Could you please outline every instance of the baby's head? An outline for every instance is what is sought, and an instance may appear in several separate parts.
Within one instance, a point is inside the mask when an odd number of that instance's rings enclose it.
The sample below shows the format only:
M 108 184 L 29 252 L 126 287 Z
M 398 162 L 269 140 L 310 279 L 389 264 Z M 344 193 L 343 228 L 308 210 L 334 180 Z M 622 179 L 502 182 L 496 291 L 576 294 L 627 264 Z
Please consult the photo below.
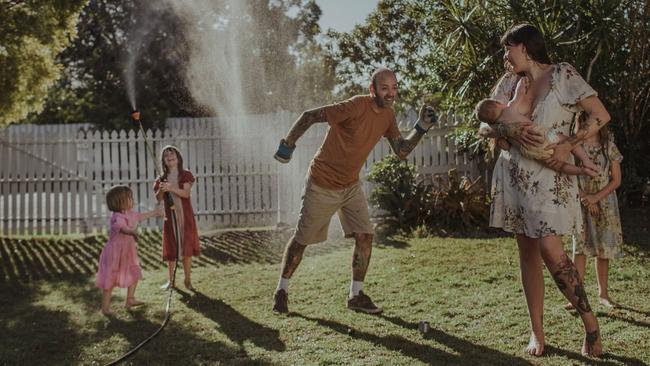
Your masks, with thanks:
M 110 188 L 106 196 L 106 202 L 109 210 L 113 212 L 122 212 L 131 209 L 133 206 L 133 194 L 131 190 L 128 186 L 124 185 L 117 185 Z
M 506 108 L 505 104 L 495 99 L 487 98 L 482 100 L 476 105 L 475 110 L 475 115 L 478 120 L 486 123 L 491 124 L 496 123 L 502 112 Z

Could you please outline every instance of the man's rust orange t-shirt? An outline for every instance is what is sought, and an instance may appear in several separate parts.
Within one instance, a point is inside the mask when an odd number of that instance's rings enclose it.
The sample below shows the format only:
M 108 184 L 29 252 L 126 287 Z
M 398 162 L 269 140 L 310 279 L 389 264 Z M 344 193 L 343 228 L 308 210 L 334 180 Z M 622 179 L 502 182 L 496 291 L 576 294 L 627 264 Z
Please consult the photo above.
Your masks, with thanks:
M 323 143 L 311 163 L 309 173 L 312 180 L 318 186 L 331 189 L 341 189 L 349 187 L 358 181 L 359 173 L 369 154 L 382 136 L 389 138 L 396 138 L 401 136 L 397 126 L 394 112 L 392 108 L 380 108 L 378 112 L 372 109 L 373 98 L 369 95 L 358 95 L 344 101 L 326 106 L 324 110 L 325 118 L 330 125 Z

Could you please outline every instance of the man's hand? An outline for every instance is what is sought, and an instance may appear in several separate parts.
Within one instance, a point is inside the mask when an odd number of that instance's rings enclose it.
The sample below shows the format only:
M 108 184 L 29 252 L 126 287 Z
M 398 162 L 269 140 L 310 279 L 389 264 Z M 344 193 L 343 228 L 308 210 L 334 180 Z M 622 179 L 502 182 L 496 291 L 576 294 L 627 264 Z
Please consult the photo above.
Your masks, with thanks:
M 419 132 L 423 134 L 427 132 L 433 125 L 437 123 L 437 117 L 434 108 L 430 106 L 422 105 L 420 109 L 419 114 L 418 120 L 415 125 L 415 129 Z
M 295 149 L 295 143 L 293 146 L 289 145 L 285 139 L 282 139 L 279 144 L 278 149 L 274 155 L 275 159 L 282 163 L 288 163 L 291 159 L 293 152 Z

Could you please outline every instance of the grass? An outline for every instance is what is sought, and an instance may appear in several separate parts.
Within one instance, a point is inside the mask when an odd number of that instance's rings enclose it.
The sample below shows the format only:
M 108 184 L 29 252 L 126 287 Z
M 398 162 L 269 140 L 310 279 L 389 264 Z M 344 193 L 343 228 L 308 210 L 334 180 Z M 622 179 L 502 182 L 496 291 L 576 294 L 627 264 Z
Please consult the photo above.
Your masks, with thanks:
M 583 336 L 580 319 L 561 308 L 565 301 L 546 272 L 545 322 L 547 342 L 546 355 L 537 359 L 523 354 L 529 329 L 525 304 L 519 280 L 516 244 L 511 238 L 458 239 L 450 238 L 407 239 L 376 246 L 365 289 L 385 311 L 380 317 L 350 312 L 344 306 L 349 284 L 350 241 L 336 240 L 311 248 L 291 283 L 289 316 L 276 316 L 270 311 L 272 291 L 275 287 L 279 270 L 277 262 L 285 236 L 275 237 L 264 232 L 236 232 L 202 238 L 204 255 L 194 269 L 194 286 L 201 291 L 193 295 L 181 289 L 174 294 L 172 319 L 164 331 L 125 363 L 139 365 L 491 365 L 650 365 L 650 280 L 650 258 L 644 246 L 626 246 L 627 257 L 613 261 L 610 276 L 611 295 L 626 307 L 612 311 L 594 304 L 597 291 L 593 266 L 588 267 L 586 286 L 600 322 L 606 355 L 599 360 L 582 357 L 579 352 Z M 103 238 L 92 238 L 41 242 L 25 240 L 21 244 L 5 238 L 0 246 L 2 273 L 0 307 L 0 365 L 101 365 L 115 359 L 150 335 L 162 323 L 166 293 L 157 288 L 165 281 L 165 270 L 155 261 L 157 236 L 149 233 L 149 240 L 140 246 L 146 275 L 136 292 L 148 305 L 133 311 L 124 310 L 125 290 L 116 291 L 113 302 L 114 318 L 99 315 L 100 292 L 94 288 L 94 266 Z M 416 328 L 421 320 L 429 321 L 432 330 L 423 337 Z

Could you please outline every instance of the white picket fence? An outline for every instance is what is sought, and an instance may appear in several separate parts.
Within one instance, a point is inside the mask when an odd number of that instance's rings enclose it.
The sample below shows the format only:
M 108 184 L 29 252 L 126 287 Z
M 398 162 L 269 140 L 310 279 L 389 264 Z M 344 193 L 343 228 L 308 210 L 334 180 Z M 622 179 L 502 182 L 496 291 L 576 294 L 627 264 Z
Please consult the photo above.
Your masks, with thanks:
M 165 130 L 146 131 L 147 139 L 157 156 L 155 162 L 146 150 L 143 136 L 137 130 L 123 131 L 92 131 L 90 125 L 33 125 L 11 126 L 0 131 L 0 235 L 20 235 L 86 233 L 106 230 L 109 214 L 105 202 L 105 192 L 113 184 L 127 184 L 133 189 L 138 211 L 152 209 L 156 203 L 152 191 L 159 151 L 165 144 L 174 144 L 182 151 L 185 168 L 190 170 L 196 178 L 192 193 L 192 202 L 199 227 L 204 230 L 227 227 L 264 226 L 282 222 L 294 224 L 298 216 L 302 188 L 309 163 L 323 140 L 327 124 L 317 124 L 300 139 L 291 164 L 280 164 L 271 158 L 281 138 L 299 114 L 287 112 L 269 114 L 217 120 L 213 118 L 169 119 Z M 441 126 L 430 131 L 409 157 L 409 162 L 414 163 L 421 174 L 430 175 L 444 172 L 455 167 L 465 175 L 478 175 L 477 167 L 464 156 L 457 153 L 454 144 L 444 136 L 456 125 L 454 119 L 443 116 Z M 371 153 L 361 173 L 362 177 L 372 164 L 390 153 L 388 142 L 382 140 Z M 160 227 L 160 218 L 143 224 L 150 227 Z M 371 186 L 366 182 L 363 188 L 368 192 Z M 400 126 L 409 131 L 410 126 Z

